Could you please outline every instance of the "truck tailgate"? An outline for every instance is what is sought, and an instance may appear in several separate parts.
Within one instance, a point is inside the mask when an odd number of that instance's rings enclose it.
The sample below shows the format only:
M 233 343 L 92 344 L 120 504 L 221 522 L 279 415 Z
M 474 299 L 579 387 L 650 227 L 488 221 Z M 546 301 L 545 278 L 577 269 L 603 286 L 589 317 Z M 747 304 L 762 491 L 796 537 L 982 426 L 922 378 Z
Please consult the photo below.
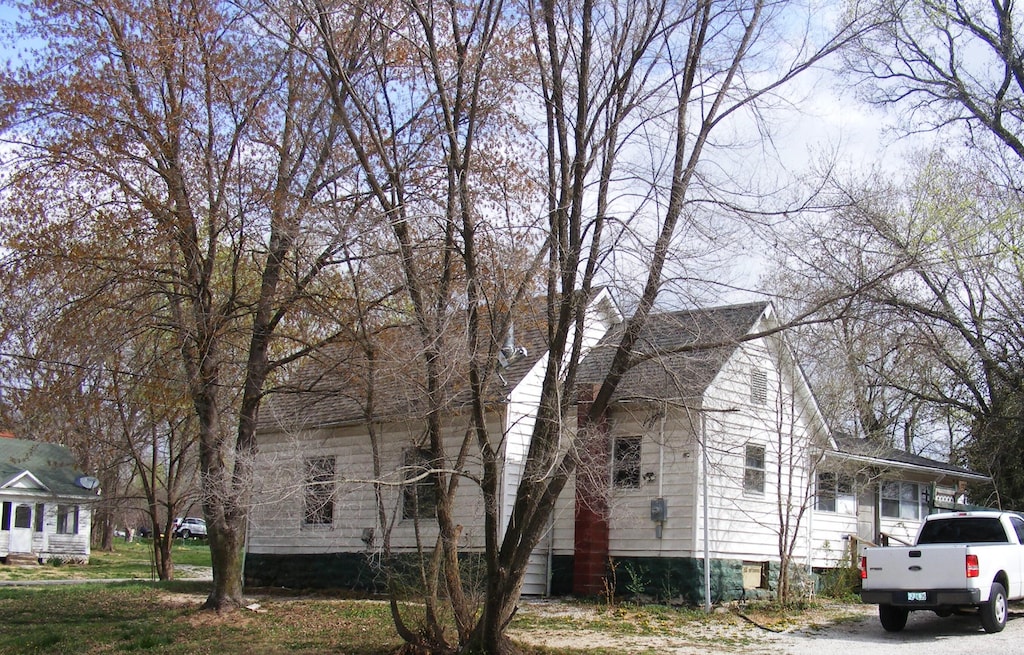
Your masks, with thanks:
M 927 589 L 961 589 L 967 585 L 965 562 L 968 547 L 964 545 L 937 544 L 902 548 L 872 548 L 865 551 L 867 574 L 862 581 L 864 589 L 888 589 L 913 591 Z

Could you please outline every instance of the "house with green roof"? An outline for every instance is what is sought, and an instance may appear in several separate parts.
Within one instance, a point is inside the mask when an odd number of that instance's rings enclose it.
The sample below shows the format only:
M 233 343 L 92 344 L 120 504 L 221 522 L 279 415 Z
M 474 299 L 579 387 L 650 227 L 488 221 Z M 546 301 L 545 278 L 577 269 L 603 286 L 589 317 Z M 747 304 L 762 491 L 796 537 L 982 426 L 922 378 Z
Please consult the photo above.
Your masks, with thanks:
M 43 563 L 55 559 L 86 563 L 90 555 L 90 534 L 92 507 L 100 492 L 96 478 L 86 475 L 78 468 L 71 452 L 61 445 L 14 438 L 7 433 L 1 433 L 0 441 L 0 560 L 7 564 Z

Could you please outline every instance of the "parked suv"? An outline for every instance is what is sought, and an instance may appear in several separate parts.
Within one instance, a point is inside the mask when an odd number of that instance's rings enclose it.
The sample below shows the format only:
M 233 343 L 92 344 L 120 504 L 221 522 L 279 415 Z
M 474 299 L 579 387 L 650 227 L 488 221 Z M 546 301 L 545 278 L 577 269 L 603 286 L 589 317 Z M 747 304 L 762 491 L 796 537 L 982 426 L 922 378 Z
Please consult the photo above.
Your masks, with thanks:
M 207 535 L 207 528 L 204 518 L 186 517 L 186 518 L 176 520 L 174 530 L 174 536 L 186 539 L 193 537 L 201 537 L 205 538 Z

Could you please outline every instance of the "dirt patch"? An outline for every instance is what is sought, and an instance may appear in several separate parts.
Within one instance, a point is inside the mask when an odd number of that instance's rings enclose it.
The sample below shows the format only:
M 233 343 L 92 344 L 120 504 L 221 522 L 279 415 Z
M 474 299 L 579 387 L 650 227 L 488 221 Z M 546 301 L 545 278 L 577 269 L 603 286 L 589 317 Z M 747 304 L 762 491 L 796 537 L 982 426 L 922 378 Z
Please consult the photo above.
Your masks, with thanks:
M 826 626 L 861 620 L 873 609 L 854 605 L 821 604 L 800 612 L 782 613 L 764 610 L 758 607 L 729 606 L 718 608 L 710 615 L 695 613 L 668 613 L 652 616 L 650 611 L 559 603 L 551 601 L 524 602 L 520 610 L 526 627 L 512 629 L 509 634 L 522 643 L 553 648 L 574 648 L 605 649 L 616 652 L 698 655 L 710 652 L 767 655 L 781 652 L 782 642 L 795 633 L 812 634 Z
M 160 597 L 161 601 L 168 606 L 177 607 L 199 607 L 205 600 L 205 595 L 184 593 L 161 592 Z

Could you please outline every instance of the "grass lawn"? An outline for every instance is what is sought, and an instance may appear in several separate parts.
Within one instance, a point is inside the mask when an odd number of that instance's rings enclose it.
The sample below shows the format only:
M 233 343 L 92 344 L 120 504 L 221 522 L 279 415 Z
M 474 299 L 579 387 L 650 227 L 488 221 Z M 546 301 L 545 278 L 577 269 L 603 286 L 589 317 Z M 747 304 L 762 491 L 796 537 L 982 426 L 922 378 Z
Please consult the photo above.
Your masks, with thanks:
M 89 565 L 0 567 L 0 579 L 134 579 L 123 583 L 84 582 L 76 585 L 0 586 L 0 655 L 64 655 L 121 653 L 257 655 L 297 654 L 390 655 L 403 644 L 396 636 L 386 601 L 323 595 L 284 594 L 279 590 L 247 590 L 247 597 L 259 606 L 221 615 L 199 610 L 211 587 L 208 581 L 183 579 L 186 572 L 209 575 L 210 555 L 205 542 L 175 543 L 173 560 L 180 568 L 174 582 L 153 582 L 148 543 L 118 543 L 113 553 L 94 552 Z M 764 652 L 753 623 L 777 632 L 818 620 L 829 623 L 841 620 L 849 610 L 795 611 L 749 605 L 741 611 L 720 611 L 708 616 L 695 609 L 623 604 L 609 605 L 581 602 L 536 601 L 524 604 L 509 629 L 525 655 L 654 655 L 676 651 L 681 643 L 698 652 Z M 405 618 L 415 622 L 415 610 Z
M 357 601 L 268 602 L 269 611 L 254 612 L 242 611 L 223 616 L 199 611 L 199 606 L 209 589 L 209 583 L 183 581 L 168 583 L 122 583 L 0 588 L 0 614 L 5 628 L 0 632 L 0 654 L 81 654 L 134 652 L 172 654 L 284 654 L 343 653 L 365 655 L 382 655 L 393 652 L 401 643 L 395 638 L 385 603 Z
M 140 540 L 133 542 L 115 541 L 115 550 L 109 553 L 93 550 L 88 565 L 46 563 L 38 566 L 25 567 L 0 565 L 0 581 L 18 581 L 44 579 L 136 579 L 151 580 L 157 578 L 153 563 L 152 545 L 149 540 Z M 208 577 L 211 564 L 209 548 L 205 541 L 195 540 L 176 540 L 172 549 L 172 556 L 176 569 L 176 578 Z
M 20 587 L 0 587 L 0 616 L 4 624 L 0 634 L 0 655 L 82 655 L 128 653 L 249 655 L 310 655 L 328 653 L 351 655 L 388 655 L 400 649 L 386 601 L 303 595 L 286 596 L 270 590 L 250 590 L 254 608 L 221 615 L 199 610 L 209 588 L 209 582 L 191 581 L 157 582 L 137 581 L 124 583 Z M 544 601 L 522 607 L 509 632 L 528 655 L 655 655 L 675 651 L 681 643 L 697 652 L 766 653 L 750 616 L 740 617 L 736 611 L 721 611 L 708 616 L 694 609 L 623 605 L 612 607 L 592 603 Z M 795 615 L 771 610 L 755 616 L 757 621 L 774 629 L 786 629 Z M 831 614 L 826 621 L 834 622 L 838 616 Z

